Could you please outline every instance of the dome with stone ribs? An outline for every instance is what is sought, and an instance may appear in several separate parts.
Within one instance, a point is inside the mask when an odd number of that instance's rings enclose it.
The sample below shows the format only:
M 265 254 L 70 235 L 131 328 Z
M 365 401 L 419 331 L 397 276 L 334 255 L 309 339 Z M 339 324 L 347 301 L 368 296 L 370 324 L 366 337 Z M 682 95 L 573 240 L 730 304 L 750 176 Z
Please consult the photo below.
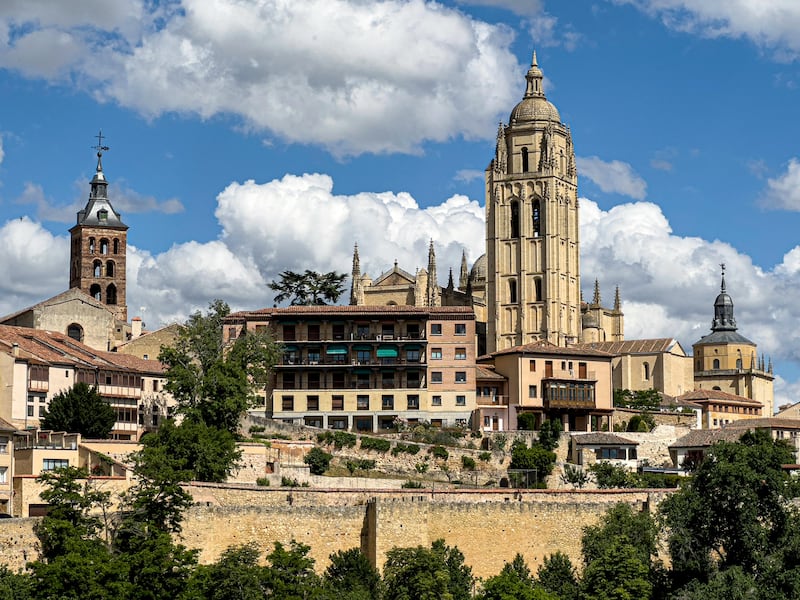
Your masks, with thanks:
M 523 99 L 515 106 L 510 115 L 509 124 L 534 121 L 548 121 L 561 122 L 560 115 L 555 106 L 546 99 L 543 89 L 543 74 L 537 63 L 536 53 L 534 52 L 530 69 L 526 75 L 527 86 Z

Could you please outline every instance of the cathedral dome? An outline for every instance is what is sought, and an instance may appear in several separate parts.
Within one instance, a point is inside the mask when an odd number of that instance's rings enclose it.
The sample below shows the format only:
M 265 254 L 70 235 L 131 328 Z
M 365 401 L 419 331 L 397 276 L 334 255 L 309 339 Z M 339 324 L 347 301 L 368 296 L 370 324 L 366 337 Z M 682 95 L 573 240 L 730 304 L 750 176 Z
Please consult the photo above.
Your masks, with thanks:
M 475 262 L 470 272 L 470 278 L 473 284 L 485 282 L 487 278 L 487 259 L 486 254 L 482 254 Z
M 525 98 L 515 106 L 510 115 L 509 119 L 510 123 L 517 123 L 535 121 L 554 121 L 560 123 L 561 121 L 559 112 L 554 105 L 543 97 L 530 97 Z
M 582 315 L 582 325 L 583 329 L 596 328 L 600 327 L 595 315 L 588 311 Z

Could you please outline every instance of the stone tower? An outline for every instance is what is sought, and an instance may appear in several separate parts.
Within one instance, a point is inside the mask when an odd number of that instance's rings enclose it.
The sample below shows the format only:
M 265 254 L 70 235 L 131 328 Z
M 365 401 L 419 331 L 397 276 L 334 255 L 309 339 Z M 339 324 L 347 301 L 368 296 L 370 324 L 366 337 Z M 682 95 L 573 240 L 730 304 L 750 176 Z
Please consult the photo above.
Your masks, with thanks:
M 91 181 L 90 195 L 85 208 L 77 212 L 77 224 L 71 228 L 70 288 L 78 288 L 109 307 L 118 319 L 127 323 L 126 287 L 126 240 L 128 226 L 124 224 L 109 200 L 107 193 L 108 184 L 102 168 L 102 154 L 110 148 L 102 145 L 102 133 L 98 137 L 96 173 Z
M 487 303 L 488 313 L 487 350 L 491 352 L 542 339 L 561 346 L 579 341 L 581 324 L 577 176 L 571 132 L 561 121 L 558 109 L 545 98 L 542 85 L 543 76 L 534 53 L 531 66 L 526 76 L 526 90 L 523 98 L 512 111 L 508 126 L 499 126 L 495 156 L 486 171 L 487 277 Z

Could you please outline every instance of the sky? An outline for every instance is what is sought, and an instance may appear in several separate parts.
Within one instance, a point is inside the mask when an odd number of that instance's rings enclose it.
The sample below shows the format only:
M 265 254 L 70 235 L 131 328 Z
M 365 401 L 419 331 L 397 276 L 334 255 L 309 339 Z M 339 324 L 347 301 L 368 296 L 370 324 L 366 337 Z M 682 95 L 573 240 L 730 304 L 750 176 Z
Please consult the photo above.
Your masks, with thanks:
M 438 2 L 419 0 L 79 0 L 4 0 L 0 5 L 0 314 L 11 313 L 68 288 L 68 231 L 88 196 L 99 130 L 110 149 L 102 158 L 111 200 L 128 226 L 128 315 L 142 317 L 149 329 L 181 319 L 221 297 L 235 309 L 257 309 L 274 304 L 268 284 L 283 270 L 351 271 L 353 244 L 359 244 L 362 270 L 374 278 L 397 263 L 409 272 L 425 265 L 429 239 L 435 241 L 440 284 L 446 285 L 448 268 L 458 274 L 462 251 L 471 263 L 485 251 L 483 173 L 493 155 L 497 128 L 522 96 L 533 49 L 545 76 L 545 92 L 572 130 L 579 170 L 581 273 L 584 297 L 591 298 L 595 278 L 608 305 L 620 286 L 626 338 L 675 337 L 687 349 L 709 331 L 723 263 L 740 333 L 754 341 L 775 366 L 776 405 L 800 399 L 800 114 L 800 3 L 795 0 L 450 0 Z

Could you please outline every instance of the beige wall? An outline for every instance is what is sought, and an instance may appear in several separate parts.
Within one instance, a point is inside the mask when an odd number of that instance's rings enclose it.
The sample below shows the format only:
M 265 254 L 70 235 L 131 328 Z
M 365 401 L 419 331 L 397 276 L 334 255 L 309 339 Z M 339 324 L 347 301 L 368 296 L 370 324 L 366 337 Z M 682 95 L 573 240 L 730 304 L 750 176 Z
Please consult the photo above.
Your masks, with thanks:
M 648 354 L 627 354 L 615 357 L 613 363 L 614 389 L 628 389 L 633 391 L 655 389 L 667 395 L 675 397 L 694 389 L 692 357 L 665 352 Z M 645 379 L 645 372 L 649 371 L 649 379 Z M 649 368 L 645 370 L 645 363 Z

